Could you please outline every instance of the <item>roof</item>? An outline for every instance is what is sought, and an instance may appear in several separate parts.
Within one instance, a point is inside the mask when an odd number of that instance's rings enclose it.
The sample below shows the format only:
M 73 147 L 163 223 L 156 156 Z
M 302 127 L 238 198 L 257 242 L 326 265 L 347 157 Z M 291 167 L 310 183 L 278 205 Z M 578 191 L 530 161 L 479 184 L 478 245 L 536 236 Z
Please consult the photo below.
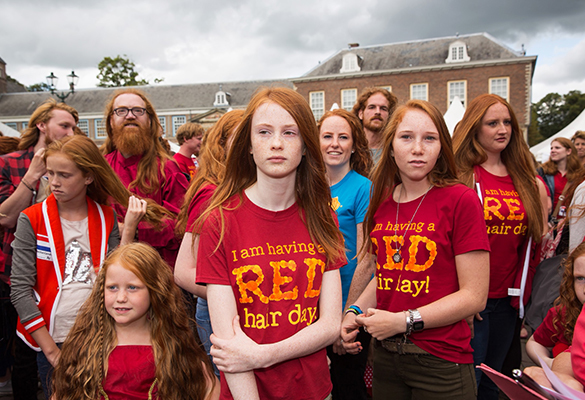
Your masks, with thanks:
M 201 84 L 159 85 L 136 86 L 140 90 L 144 91 L 153 104 L 158 113 L 166 111 L 179 110 L 206 110 L 214 108 L 215 93 L 219 90 L 220 83 L 205 83 Z M 0 117 L 17 117 L 28 116 L 43 102 L 52 95 L 48 92 L 27 92 L 25 93 L 9 93 L 0 95 Z M 113 92 L 122 88 L 93 88 L 89 89 L 80 89 L 66 99 L 67 104 L 72 106 L 81 114 L 102 114 L 106 104 Z M 294 88 L 291 82 L 284 80 L 275 80 L 232 82 L 221 83 L 223 91 L 229 94 L 230 107 L 245 107 L 256 90 L 261 87 L 285 87 Z
M 340 72 L 343 56 L 349 52 L 354 52 L 360 59 L 359 63 L 361 69 L 360 73 L 365 73 L 383 70 L 406 69 L 442 65 L 452 68 L 453 66 L 466 64 L 466 62 L 446 64 L 450 44 L 456 41 L 463 41 L 467 46 L 467 50 L 472 62 L 477 61 L 487 61 L 517 59 L 526 58 L 522 53 L 513 50 L 487 33 L 477 33 L 473 34 L 438 38 L 361 47 L 341 50 L 305 74 L 299 79 L 333 75 L 344 76 Z

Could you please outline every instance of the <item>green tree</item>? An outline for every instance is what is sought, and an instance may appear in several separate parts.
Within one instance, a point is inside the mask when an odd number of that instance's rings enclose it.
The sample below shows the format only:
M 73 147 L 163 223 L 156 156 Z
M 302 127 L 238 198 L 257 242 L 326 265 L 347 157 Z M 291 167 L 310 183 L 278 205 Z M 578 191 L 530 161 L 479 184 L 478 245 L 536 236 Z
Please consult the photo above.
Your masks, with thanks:
M 531 116 L 534 120 L 535 114 L 538 125 L 538 132 L 543 140 L 550 137 L 571 123 L 585 108 L 585 93 L 582 93 L 578 90 L 573 90 L 564 95 L 556 93 L 549 93 L 538 102 L 532 105 L 533 112 Z M 537 135 L 533 137 L 537 141 Z M 536 130 L 531 131 L 535 134 Z
M 47 83 L 43 82 L 38 82 L 40 83 L 33 84 L 29 86 L 26 87 L 27 91 L 32 92 L 39 92 L 50 91 L 51 89 L 49 85 Z
M 135 65 L 125 54 L 122 58 L 119 54 L 116 58 L 106 57 L 98 64 L 99 73 L 97 77 L 99 80 L 98 87 L 114 87 L 131 86 L 146 85 L 150 82 L 146 80 L 138 78 L 138 72 L 134 71 Z
M 528 130 L 528 143 L 530 147 L 531 147 L 539 143 L 545 139 L 541 134 L 539 129 L 538 120 L 538 115 L 536 111 L 535 104 L 532 104 L 531 109 L 531 121 Z

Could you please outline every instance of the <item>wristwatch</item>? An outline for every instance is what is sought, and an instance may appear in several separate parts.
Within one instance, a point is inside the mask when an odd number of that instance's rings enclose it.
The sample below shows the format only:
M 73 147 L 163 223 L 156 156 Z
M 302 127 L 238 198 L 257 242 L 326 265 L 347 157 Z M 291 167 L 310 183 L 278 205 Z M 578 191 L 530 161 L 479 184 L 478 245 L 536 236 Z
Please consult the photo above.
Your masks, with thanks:
M 414 332 L 418 332 L 423 330 L 424 328 L 424 322 L 420 313 L 417 309 L 413 310 L 409 310 L 409 313 L 412 330 Z

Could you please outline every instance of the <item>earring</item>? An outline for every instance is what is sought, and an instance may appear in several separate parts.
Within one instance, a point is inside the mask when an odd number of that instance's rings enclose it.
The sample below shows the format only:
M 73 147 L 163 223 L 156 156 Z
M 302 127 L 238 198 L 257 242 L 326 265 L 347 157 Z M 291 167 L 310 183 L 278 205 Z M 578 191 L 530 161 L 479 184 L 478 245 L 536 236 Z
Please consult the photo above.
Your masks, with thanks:
M 355 150 L 352 150 L 351 154 L 352 152 L 352 154 L 355 153 Z

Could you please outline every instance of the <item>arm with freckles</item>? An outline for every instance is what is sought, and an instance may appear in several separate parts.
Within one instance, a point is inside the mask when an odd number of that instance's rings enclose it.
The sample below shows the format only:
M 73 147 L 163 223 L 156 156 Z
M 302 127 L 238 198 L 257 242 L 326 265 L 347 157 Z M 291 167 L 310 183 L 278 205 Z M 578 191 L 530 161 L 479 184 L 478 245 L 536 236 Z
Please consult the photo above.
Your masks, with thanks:
M 211 353 L 218 368 L 223 371 L 238 372 L 268 367 L 281 362 L 311 354 L 323 348 L 332 343 L 339 333 L 341 317 L 339 311 L 341 304 L 341 290 L 339 270 L 331 270 L 324 272 L 319 300 L 319 317 L 315 322 L 286 339 L 275 343 L 258 345 L 245 335 L 239 327 L 239 321 L 234 321 L 233 326 L 236 336 L 231 340 L 225 340 L 215 333 L 210 337 L 213 344 Z M 208 290 L 209 303 L 211 298 Z
M 231 287 L 226 285 L 207 284 L 208 306 L 214 335 L 227 341 L 234 337 L 233 321 L 237 314 L 236 301 Z M 244 372 L 234 373 L 225 372 L 225 378 L 234 399 L 251 400 L 259 399 L 258 391 L 254 373 L 250 370 Z
M 358 263 L 353 276 L 344 310 L 346 310 L 349 305 L 352 305 L 368 285 L 372 278 L 372 276 L 375 272 L 376 263 L 375 262 L 375 257 L 373 254 L 369 253 L 362 254 L 361 250 L 363 245 L 364 238 L 363 229 L 363 223 L 359 223 L 357 227 L 356 254 L 358 254 Z
M 424 322 L 426 329 L 446 326 L 457 322 L 484 309 L 488 294 L 489 278 L 489 253 L 485 251 L 472 251 L 455 256 L 455 261 L 459 286 L 459 290 L 427 305 L 418 308 Z M 381 340 L 405 332 L 406 326 L 406 316 L 404 311 L 395 313 L 373 308 L 368 308 L 365 315 L 356 316 L 356 323 L 366 326 L 367 330 L 374 338 Z
M 205 286 L 196 284 L 196 275 L 197 257 L 199 242 L 199 235 L 195 236 L 194 241 L 192 232 L 186 232 L 183 238 L 178 254 L 174 272 L 175 281 L 180 287 L 189 292 L 205 299 L 207 298 L 207 287 Z

